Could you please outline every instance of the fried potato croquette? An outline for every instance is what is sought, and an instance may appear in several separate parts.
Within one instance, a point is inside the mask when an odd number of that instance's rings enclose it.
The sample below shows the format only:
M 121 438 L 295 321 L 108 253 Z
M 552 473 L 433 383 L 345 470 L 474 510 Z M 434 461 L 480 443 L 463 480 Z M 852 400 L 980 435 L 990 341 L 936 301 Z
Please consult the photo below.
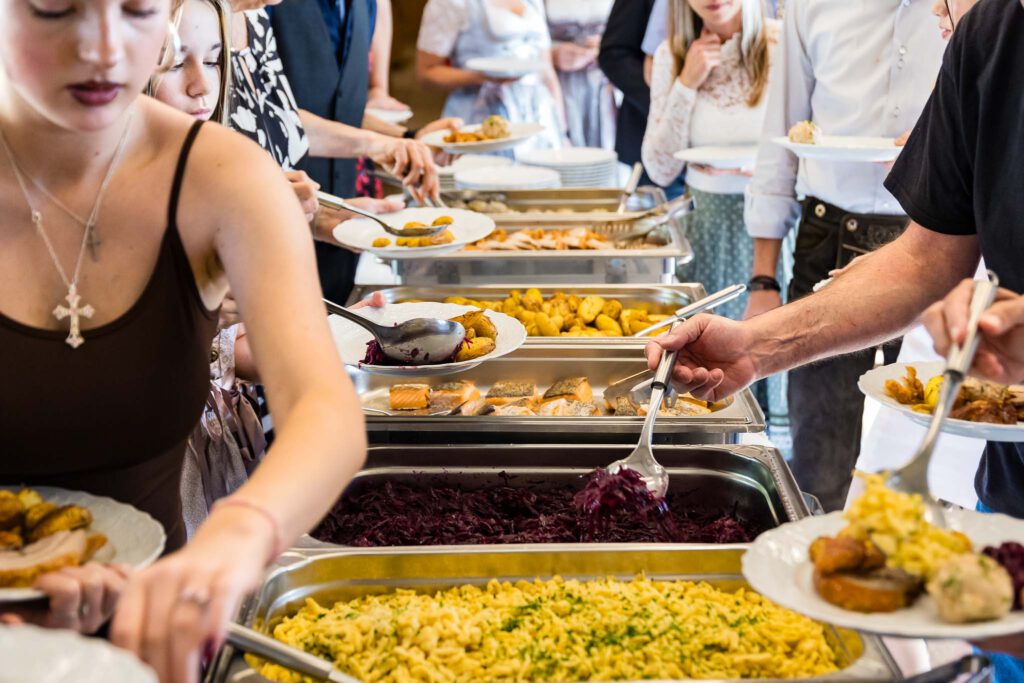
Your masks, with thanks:
M 456 354 L 455 361 L 460 362 L 474 360 L 494 351 L 496 347 L 495 340 L 485 337 L 476 337 L 465 342 Z
M 52 511 L 44 517 L 30 532 L 27 541 L 33 542 L 62 531 L 70 531 L 87 527 L 93 520 L 91 512 L 85 508 L 73 505 L 66 505 Z

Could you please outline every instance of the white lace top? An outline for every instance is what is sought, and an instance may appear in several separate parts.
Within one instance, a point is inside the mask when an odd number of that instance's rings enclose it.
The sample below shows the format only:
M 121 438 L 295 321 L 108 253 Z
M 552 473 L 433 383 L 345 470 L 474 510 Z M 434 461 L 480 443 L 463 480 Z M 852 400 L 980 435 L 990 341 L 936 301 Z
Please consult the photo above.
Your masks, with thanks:
M 756 144 L 760 137 L 766 107 L 767 89 L 756 107 L 746 105 L 751 86 L 749 76 L 740 61 L 740 34 L 737 33 L 721 46 L 721 64 L 713 70 L 703 85 L 696 91 L 684 86 L 673 72 L 673 61 L 668 42 L 663 42 L 655 53 L 652 72 L 650 115 L 642 147 L 642 160 L 649 176 L 660 185 L 668 185 L 683 171 L 684 163 L 674 158 L 676 152 L 693 147 Z M 706 192 L 731 193 L 741 192 L 746 180 L 734 175 L 711 176 L 690 169 L 687 174 L 687 184 Z M 775 59 L 781 25 L 778 20 L 768 19 L 766 23 L 769 41 L 769 59 Z

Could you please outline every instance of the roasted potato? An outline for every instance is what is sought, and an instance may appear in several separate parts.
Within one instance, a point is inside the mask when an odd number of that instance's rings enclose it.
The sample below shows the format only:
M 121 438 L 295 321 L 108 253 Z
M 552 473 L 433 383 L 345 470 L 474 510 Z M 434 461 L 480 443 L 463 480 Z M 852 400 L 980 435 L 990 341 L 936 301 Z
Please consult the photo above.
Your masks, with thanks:
M 40 494 L 35 490 L 30 488 L 23 488 L 18 491 L 17 496 L 26 510 L 44 502 L 44 500 Z
M 596 328 L 610 336 L 615 336 L 619 337 L 623 336 L 623 330 L 619 323 L 611 317 L 602 313 L 595 320 Z
M 377 237 L 372 242 L 372 246 L 375 248 L 383 248 L 387 247 L 391 245 L 391 239 L 384 237 Z
M 444 225 L 451 225 L 453 222 L 453 217 L 445 215 L 438 217 L 432 221 L 432 226 L 436 227 Z
M 32 529 L 27 538 L 28 542 L 34 542 L 58 532 L 83 528 L 92 523 L 92 514 L 88 509 L 73 505 L 67 505 L 52 511 L 48 514 Z
M 551 337 L 556 336 L 560 336 L 561 332 L 561 316 L 557 317 L 559 324 L 555 324 L 551 317 L 542 312 L 537 314 L 535 320 L 541 335 Z
M 474 338 L 484 337 L 495 340 L 497 336 L 497 329 L 487 316 L 483 310 L 477 310 L 450 319 L 454 322 L 461 323 L 468 333 L 472 329 Z
M 577 312 L 578 317 L 588 324 L 593 322 L 601 312 L 604 306 L 605 302 L 603 298 L 595 296 L 587 296 L 581 303 Z
M 10 531 L 0 531 L 0 551 L 9 550 L 18 550 L 22 548 L 24 544 L 23 538 L 19 532 L 20 528 Z
M 473 360 L 493 351 L 496 347 L 494 339 L 479 336 L 464 343 L 455 356 L 455 361 L 460 362 Z
M 617 320 L 622 312 L 623 308 L 621 303 L 617 300 L 613 299 L 605 302 L 604 306 L 602 307 L 601 314 L 613 319 L 613 320 Z
M 30 530 L 34 528 L 47 515 L 51 512 L 57 509 L 58 505 L 48 502 L 42 502 L 29 508 L 25 513 L 25 526 Z
M 12 528 L 21 524 L 25 507 L 22 502 L 16 494 L 8 490 L 0 490 L 0 530 L 4 530 Z

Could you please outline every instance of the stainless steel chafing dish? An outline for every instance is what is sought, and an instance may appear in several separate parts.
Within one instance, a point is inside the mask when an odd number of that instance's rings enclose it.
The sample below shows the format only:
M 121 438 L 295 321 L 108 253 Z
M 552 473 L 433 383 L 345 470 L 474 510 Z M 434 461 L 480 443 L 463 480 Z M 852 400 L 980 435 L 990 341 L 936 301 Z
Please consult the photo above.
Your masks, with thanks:
M 739 568 L 743 546 L 593 544 L 585 545 L 450 547 L 294 552 L 281 559 L 286 564 L 272 573 L 261 590 L 243 606 L 239 621 L 262 631 L 270 631 L 282 618 L 297 611 L 308 596 L 325 605 L 400 588 L 431 591 L 464 584 L 483 584 L 492 579 L 507 581 L 547 579 L 557 575 L 567 578 L 590 579 L 612 576 L 627 580 L 641 572 L 654 579 L 702 580 L 727 590 L 745 586 Z M 879 639 L 839 629 L 828 629 L 829 639 L 843 668 L 839 672 L 811 680 L 890 680 L 900 677 L 897 666 Z M 207 683 L 263 681 L 230 647 L 222 649 L 207 674 Z
M 462 443 L 503 442 L 518 443 L 564 441 L 579 443 L 600 441 L 635 442 L 642 426 L 643 418 L 608 415 L 588 417 L 472 416 L 400 416 L 366 412 L 368 434 L 373 443 Z M 533 381 L 542 392 L 559 378 L 587 375 L 594 390 L 595 401 L 601 401 L 601 394 L 608 385 L 648 369 L 642 350 L 642 340 L 620 340 L 616 343 L 591 343 L 577 339 L 574 344 L 562 343 L 524 345 L 511 354 L 488 362 L 448 379 L 462 379 L 475 382 L 482 394 L 497 380 Z M 725 407 L 707 415 L 658 418 L 655 443 L 727 443 L 739 433 L 765 431 L 765 416 L 750 391 L 745 390 L 730 399 Z M 388 388 L 395 384 L 417 382 L 438 384 L 440 380 L 409 377 L 397 378 L 367 373 L 350 366 L 348 371 L 358 393 L 370 407 L 379 407 L 381 401 L 386 402 Z
M 374 286 L 355 286 L 347 304 L 351 305 L 366 298 L 376 291 L 380 291 L 386 303 L 397 303 L 409 301 L 432 301 L 441 302 L 450 297 L 462 297 L 473 300 L 492 301 L 501 301 L 508 297 L 512 289 L 524 290 L 530 288 L 538 289 L 546 300 L 558 292 L 581 297 L 593 296 L 618 300 L 624 309 L 639 308 L 652 313 L 669 314 L 707 295 L 703 285 L 695 283 L 661 284 L 575 285 L 509 285 L 503 284 L 466 286 L 430 285 L 386 287 Z M 604 345 L 622 344 L 628 338 L 529 337 L 526 345 L 560 345 L 575 346 L 581 343 Z
M 667 245 L 640 249 L 531 251 L 456 251 L 428 259 L 395 260 L 391 262 L 393 272 L 403 284 L 443 283 L 462 284 L 500 282 L 513 284 L 526 282 L 567 283 L 641 283 L 674 282 L 677 265 L 689 262 L 694 257 L 678 215 L 660 228 L 667 241 Z M 551 210 L 577 211 L 614 210 L 619 200 L 619 191 L 598 189 L 565 189 L 534 191 L 519 190 L 499 193 L 512 208 L 526 211 Z M 550 229 L 564 229 L 567 222 L 578 224 L 575 217 L 570 221 L 567 214 L 535 214 L 529 215 L 529 223 L 523 223 L 523 216 L 495 217 L 499 227 L 514 230 L 530 227 Z M 665 203 L 665 194 L 659 187 L 643 187 L 631 199 L 629 210 L 645 210 Z

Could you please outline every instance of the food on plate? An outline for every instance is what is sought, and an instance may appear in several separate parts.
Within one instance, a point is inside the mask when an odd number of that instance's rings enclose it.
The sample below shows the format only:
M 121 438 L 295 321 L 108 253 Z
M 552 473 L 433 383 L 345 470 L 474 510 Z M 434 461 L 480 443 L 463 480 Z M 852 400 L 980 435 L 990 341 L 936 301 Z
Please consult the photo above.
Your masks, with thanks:
M 430 389 L 429 404 L 431 408 L 451 410 L 466 403 L 480 399 L 480 392 L 472 382 L 461 380 L 459 381 L 445 382 L 438 386 Z
M 434 219 L 431 224 L 434 227 L 438 227 L 444 225 L 450 225 L 453 223 L 453 219 L 451 216 L 443 215 Z
M 432 365 L 475 360 L 496 350 L 497 329 L 487 317 L 484 311 L 478 310 L 450 319 L 454 322 L 469 322 L 471 328 L 463 325 L 466 330 L 466 337 L 451 357 L 440 359 L 432 359 L 425 354 L 418 365 Z M 404 364 L 387 356 L 375 338 L 366 343 L 367 350 L 361 364 L 380 366 L 400 366 Z
M 1021 609 L 1024 598 L 1024 546 L 1017 542 L 1006 542 L 997 547 L 991 546 L 984 549 L 983 554 L 997 561 L 1008 573 L 1013 581 L 1014 603 L 1014 609 Z
M 377 237 L 372 242 L 372 247 L 377 248 L 385 248 L 391 246 L 391 240 L 386 237 Z
M 537 411 L 537 415 L 541 416 L 564 417 L 592 417 L 600 415 L 600 411 L 597 405 L 591 402 L 565 399 L 566 398 L 561 398 L 544 402 Z
M 536 384 L 532 382 L 520 381 L 509 381 L 504 380 L 494 383 L 486 395 L 486 402 L 493 406 L 501 406 L 522 400 L 526 400 L 530 406 L 536 404 L 538 394 Z
M 855 539 L 849 536 L 836 538 L 826 537 L 820 537 L 813 542 L 809 550 L 809 555 L 816 569 L 826 574 L 847 570 L 863 570 L 868 571 L 884 567 L 886 560 L 885 556 L 879 548 L 871 541 Z
M 542 402 L 547 402 L 559 399 L 566 399 L 584 402 L 591 402 L 593 399 L 593 392 L 587 377 L 573 377 L 556 381 L 543 395 Z
M 502 485 L 468 487 L 448 482 L 369 482 L 346 492 L 312 533 L 315 538 L 326 542 L 362 547 L 425 545 L 469 545 L 523 543 L 656 542 L 747 543 L 765 528 L 738 515 L 733 505 L 717 509 L 693 498 L 694 491 L 669 491 L 665 501 L 668 511 L 660 510 L 641 480 L 636 496 L 631 497 L 615 492 L 614 497 L 629 504 L 600 508 L 600 518 L 595 522 L 580 493 L 605 471 L 592 472 L 585 483 L 537 486 L 529 481 L 519 482 L 512 476 Z M 604 482 L 607 489 L 630 490 L 628 484 L 620 487 L 622 477 L 615 475 L 616 482 Z
M 1024 418 L 1024 391 L 995 383 L 967 377 L 961 387 L 950 415 L 954 419 L 993 424 L 1015 424 Z M 883 384 L 886 395 L 904 405 L 909 405 L 916 412 L 932 414 L 936 407 L 943 379 L 941 375 L 933 377 L 924 385 L 918 377 L 914 366 L 907 366 L 905 376 L 900 380 L 888 380 Z
M 595 296 L 581 297 L 558 292 L 546 299 L 538 289 L 532 288 L 524 291 L 514 290 L 503 300 L 473 300 L 463 297 L 448 297 L 444 303 L 468 305 L 504 313 L 518 319 L 525 327 L 529 336 L 562 336 L 615 337 L 630 336 L 668 317 L 668 313 L 662 313 L 656 305 L 627 308 L 618 300 Z
M 423 384 L 397 384 L 390 387 L 390 406 L 392 410 L 410 410 L 427 408 L 430 404 L 430 389 L 429 385 Z
M 91 512 L 86 508 L 75 505 L 59 505 L 45 500 L 34 489 L 24 488 L 19 491 L 0 490 L 0 563 L 0 588 L 31 586 L 38 576 L 66 566 L 77 566 L 89 560 L 108 540 L 101 534 L 90 534 L 86 531 L 93 521 Z
M 814 587 L 820 596 L 828 602 L 844 609 L 865 613 L 883 613 L 892 612 L 910 606 L 922 591 L 922 579 L 899 569 L 885 567 L 868 571 L 854 571 L 850 570 L 831 573 L 825 573 L 815 569 L 813 576 Z
M 455 241 L 455 235 L 448 229 L 434 235 L 415 237 L 398 237 L 396 240 L 396 246 L 400 247 L 415 248 L 438 246 L 449 244 Z M 421 224 L 413 227 L 426 227 Z
M 607 578 L 583 581 L 557 577 L 547 580 L 507 582 L 493 580 L 485 585 L 465 585 L 425 592 L 404 589 L 343 601 L 327 607 L 307 598 L 303 608 L 274 627 L 273 637 L 331 660 L 338 669 L 367 683 L 503 681 L 664 680 L 758 678 L 798 678 L 823 675 L 839 670 L 839 660 L 828 639 L 825 626 L 775 604 L 748 589 L 724 590 L 703 582 L 653 580 L 640 575 L 630 580 Z M 258 672 L 274 681 L 300 681 L 296 675 L 277 665 L 261 664 Z
M 499 228 L 485 238 L 466 246 L 465 251 L 552 251 L 575 250 L 611 250 L 616 248 L 614 242 L 606 236 L 585 227 L 561 229 L 526 228 L 510 232 L 503 228 Z
M 475 131 L 464 130 L 451 132 L 444 138 L 444 142 L 451 144 L 471 143 L 502 139 L 510 137 L 511 133 L 509 122 L 499 115 L 491 115 L 486 118 Z
M 822 132 L 817 125 L 810 121 L 800 121 L 790 128 L 788 135 L 789 140 L 794 143 L 801 144 L 819 144 L 821 140 Z
M 951 623 L 966 623 L 1000 619 L 1010 611 L 1014 604 L 1013 581 L 1005 569 L 995 560 L 987 556 L 970 553 L 953 557 L 939 567 L 927 586 L 928 592 L 935 600 L 941 620 Z

